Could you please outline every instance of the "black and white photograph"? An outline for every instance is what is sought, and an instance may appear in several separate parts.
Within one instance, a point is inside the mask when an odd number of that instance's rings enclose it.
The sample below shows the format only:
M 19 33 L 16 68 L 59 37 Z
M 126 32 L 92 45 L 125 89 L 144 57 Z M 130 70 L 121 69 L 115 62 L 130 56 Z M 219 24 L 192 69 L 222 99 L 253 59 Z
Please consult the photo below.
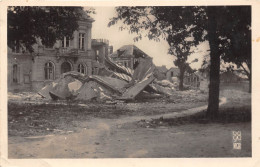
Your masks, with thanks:
M 6 6 L 7 18 L 7 65 L 7 121 L 8 159 L 97 159 L 120 158 L 252 158 L 252 42 L 252 9 L 252 5 L 182 6 L 174 6 L 174 2 L 168 6 L 90 6 L 86 4 L 81 6 Z

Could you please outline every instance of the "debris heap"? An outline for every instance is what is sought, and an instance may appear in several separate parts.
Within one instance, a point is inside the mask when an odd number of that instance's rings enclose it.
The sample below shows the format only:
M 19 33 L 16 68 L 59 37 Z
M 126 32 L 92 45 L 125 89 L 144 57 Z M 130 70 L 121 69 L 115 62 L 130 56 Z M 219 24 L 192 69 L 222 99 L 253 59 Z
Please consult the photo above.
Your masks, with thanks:
M 157 78 L 155 71 L 155 66 L 152 61 L 152 58 L 148 57 L 139 59 L 139 63 L 135 70 L 122 66 L 112 61 L 109 57 L 105 57 L 105 63 L 101 67 L 99 71 L 98 75 L 87 76 L 81 73 L 73 71 L 62 74 L 62 76 L 51 83 L 42 88 L 38 93 L 43 97 L 48 99 L 59 100 L 79 100 L 83 101 L 92 100 L 134 100 L 136 96 L 142 92 L 153 94 L 173 95 L 176 86 L 170 82 L 166 80 L 160 81 Z

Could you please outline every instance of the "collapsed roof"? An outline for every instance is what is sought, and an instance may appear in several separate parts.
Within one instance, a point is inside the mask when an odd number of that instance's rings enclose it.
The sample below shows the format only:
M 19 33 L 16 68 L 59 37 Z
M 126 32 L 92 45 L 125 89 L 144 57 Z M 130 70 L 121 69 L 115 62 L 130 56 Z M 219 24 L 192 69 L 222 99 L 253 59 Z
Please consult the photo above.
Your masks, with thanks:
M 161 94 L 169 95 L 173 93 L 174 89 L 174 85 L 166 81 L 162 82 L 161 81 L 157 81 L 155 73 L 156 66 L 153 63 L 151 57 L 146 55 L 138 58 L 140 61 L 137 67 L 133 70 L 129 68 L 120 65 L 114 62 L 106 55 L 104 63 L 101 67 L 98 75 L 87 76 L 83 74 L 76 72 L 72 71 L 64 74 L 59 78 L 44 87 L 38 92 L 42 97 L 55 100 L 91 100 L 95 99 L 102 100 L 112 99 L 125 100 L 134 100 L 137 95 L 144 91 Z M 133 55 L 137 56 L 144 55 L 142 51 L 133 45 L 127 45 L 124 47 L 124 55 Z

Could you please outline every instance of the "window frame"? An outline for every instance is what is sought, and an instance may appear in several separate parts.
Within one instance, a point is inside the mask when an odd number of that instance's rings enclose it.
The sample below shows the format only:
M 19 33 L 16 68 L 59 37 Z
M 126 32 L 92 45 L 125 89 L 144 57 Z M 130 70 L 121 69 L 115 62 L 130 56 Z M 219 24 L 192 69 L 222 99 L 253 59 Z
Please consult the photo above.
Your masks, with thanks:
M 69 38 L 64 36 L 63 40 L 61 40 L 61 44 L 62 48 L 66 48 L 70 47 L 70 39 Z M 68 45 L 67 47 L 67 43 L 68 41 Z
M 78 45 L 79 43 L 78 47 L 80 50 L 84 50 L 85 48 L 84 44 L 85 46 L 85 33 L 79 33 L 79 37 L 78 40 L 79 38 Z
M 14 83 L 18 83 L 18 64 L 13 64 L 12 69 L 13 76 L 12 77 L 12 82 Z
M 82 73 L 82 74 L 86 74 L 86 67 L 83 63 L 79 63 L 77 67 L 77 72 Z M 82 72 L 82 70 L 84 70 L 83 73 Z
M 44 79 L 47 80 L 55 80 L 55 64 L 53 62 L 49 61 L 45 63 L 44 66 Z M 51 70 L 52 73 L 50 73 Z

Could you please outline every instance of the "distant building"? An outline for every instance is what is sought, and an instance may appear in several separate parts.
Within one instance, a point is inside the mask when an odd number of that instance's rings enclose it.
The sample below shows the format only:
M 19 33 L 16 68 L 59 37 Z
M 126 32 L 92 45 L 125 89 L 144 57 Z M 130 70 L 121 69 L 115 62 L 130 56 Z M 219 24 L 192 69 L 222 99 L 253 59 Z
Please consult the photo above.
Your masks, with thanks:
M 20 49 L 8 50 L 8 90 L 12 91 L 17 90 L 38 90 L 48 83 L 60 77 L 61 74 L 70 71 L 77 71 L 88 75 L 97 74 L 100 66 L 104 60 L 104 56 L 110 54 L 112 47 L 109 46 L 109 41 L 102 39 L 92 39 L 91 33 L 92 27 L 92 23 L 95 21 L 85 13 L 78 23 L 79 25 L 79 29 L 73 33 L 74 39 L 67 39 L 65 36 L 63 40 L 58 40 L 52 48 L 49 48 L 41 44 L 41 40 L 39 39 L 36 45 L 33 46 L 34 50 L 34 53 L 25 52 Z
M 176 78 L 178 78 L 180 72 L 179 68 L 175 67 L 170 68 L 166 73 L 166 76 L 167 80 L 171 81 L 172 83 L 175 79 L 176 81 Z
M 232 89 L 239 90 L 247 92 L 249 89 L 250 83 L 247 76 L 245 75 L 243 70 L 238 69 L 238 70 L 231 71 L 227 71 L 220 74 L 220 88 L 223 89 Z
M 111 54 L 109 56 L 113 61 L 119 64 L 132 69 L 135 69 L 139 63 L 139 58 L 141 58 L 150 57 L 147 54 L 140 49 L 134 45 L 125 45 L 115 51 Z
M 207 92 L 209 88 L 209 74 L 206 72 L 194 72 L 196 73 L 186 74 L 185 73 L 184 79 L 184 83 L 185 85 L 189 85 L 191 88 L 192 89 L 197 89 Z
M 197 74 L 199 73 L 192 73 L 190 74 L 185 74 L 184 78 L 184 82 L 182 82 L 186 85 L 188 85 L 192 87 L 193 88 L 199 89 L 200 85 L 200 81 L 201 77 Z
M 163 66 L 156 66 L 155 73 L 158 80 L 163 80 L 167 79 L 166 75 L 168 70 L 165 65 L 161 65 Z
M 161 65 L 163 66 L 156 66 L 156 67 L 158 70 L 159 71 L 162 73 L 164 73 L 166 76 L 166 74 L 168 70 L 165 65 Z
M 227 71 L 225 73 L 224 71 L 221 75 L 220 73 L 220 82 L 227 83 L 234 83 L 242 81 L 243 79 L 236 74 L 234 73 L 236 72 Z

